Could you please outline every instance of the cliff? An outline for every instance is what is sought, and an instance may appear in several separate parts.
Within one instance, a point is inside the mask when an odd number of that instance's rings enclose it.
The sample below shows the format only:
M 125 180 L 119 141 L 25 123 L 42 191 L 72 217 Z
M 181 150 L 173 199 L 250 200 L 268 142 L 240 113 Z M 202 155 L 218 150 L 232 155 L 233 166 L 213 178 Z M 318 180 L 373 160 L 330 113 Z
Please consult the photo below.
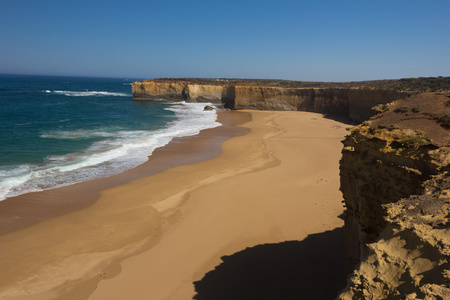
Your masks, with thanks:
M 352 268 L 356 268 L 350 277 L 348 286 L 337 299 L 450 299 L 450 180 L 448 174 L 450 170 L 450 93 L 428 93 L 415 95 L 377 108 L 380 113 L 362 124 L 353 128 L 344 141 L 343 155 L 340 163 L 341 187 L 346 207 L 345 218 L 346 246 Z
M 367 119 L 375 113 L 371 109 L 374 105 L 389 103 L 394 100 L 406 97 L 408 93 L 391 89 L 361 87 L 335 87 L 327 85 L 323 87 L 287 87 L 275 86 L 270 82 L 263 82 L 259 84 L 252 82 L 230 82 L 226 80 L 211 80 L 200 82 L 193 80 L 174 80 L 156 79 L 137 82 L 132 83 L 132 92 L 135 100 L 152 100 L 156 99 L 177 100 L 183 100 L 189 102 L 211 102 L 224 108 L 237 109 L 282 110 L 295 110 L 315 112 L 348 117 L 356 122 L 360 122 Z

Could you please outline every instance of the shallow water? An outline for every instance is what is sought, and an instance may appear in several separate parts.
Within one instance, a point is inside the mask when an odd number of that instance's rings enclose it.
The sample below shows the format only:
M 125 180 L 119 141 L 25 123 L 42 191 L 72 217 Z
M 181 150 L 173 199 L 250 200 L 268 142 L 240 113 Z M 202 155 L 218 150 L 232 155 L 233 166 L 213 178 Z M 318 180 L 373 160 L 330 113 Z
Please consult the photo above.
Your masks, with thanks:
M 176 137 L 196 135 L 201 130 L 221 125 L 215 121 L 217 116 L 214 111 L 203 111 L 204 104 L 160 101 L 131 101 L 131 80 L 119 79 L 0 75 L 0 200 L 29 192 L 50 189 L 119 173 L 144 163 L 156 148 L 164 146 Z

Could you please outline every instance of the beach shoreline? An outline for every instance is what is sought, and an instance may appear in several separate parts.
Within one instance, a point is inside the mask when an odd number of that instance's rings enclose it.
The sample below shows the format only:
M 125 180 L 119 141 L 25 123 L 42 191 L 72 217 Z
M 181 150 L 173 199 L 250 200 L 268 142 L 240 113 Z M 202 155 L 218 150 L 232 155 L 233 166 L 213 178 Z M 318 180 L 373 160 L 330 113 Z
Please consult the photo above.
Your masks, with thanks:
M 343 239 L 343 233 L 336 230 L 342 227 L 343 221 L 339 217 L 343 211 L 339 189 L 339 163 L 341 144 L 347 125 L 325 118 L 320 114 L 301 112 L 246 111 L 224 113 L 237 114 L 244 118 L 242 127 L 230 126 L 233 138 L 215 140 L 222 150 L 215 146 L 205 152 L 201 160 L 195 159 L 150 176 L 139 170 L 136 179 L 102 190 L 99 198 L 83 208 L 61 216 L 53 217 L 34 225 L 0 236 L 4 256 L 3 270 L 11 270 L 2 274 L 0 295 L 7 299 L 147 299 L 188 299 L 195 295 L 194 282 L 201 281 L 205 274 L 221 263 L 221 258 L 254 246 L 296 240 L 306 240 L 313 235 L 328 232 L 337 232 L 336 239 L 327 239 L 333 241 Z M 345 254 L 341 251 L 333 251 L 333 255 L 340 255 L 329 268 L 345 282 Z M 206 135 L 205 143 L 199 142 L 198 147 L 202 149 L 211 141 Z M 217 129 L 211 129 L 209 138 L 217 139 Z
M 15 231 L 38 223 L 44 220 L 64 215 L 87 207 L 93 204 L 100 196 L 101 191 L 121 185 L 142 177 L 150 176 L 176 166 L 193 163 L 211 158 L 220 154 L 221 150 L 220 145 L 223 141 L 233 136 L 245 133 L 246 129 L 236 126 L 250 120 L 250 115 L 234 111 L 218 111 L 218 122 L 223 124 L 219 127 L 203 130 L 197 135 L 178 138 L 173 139 L 168 145 L 156 149 L 145 163 L 127 171 L 111 176 L 48 190 L 25 194 L 0 201 L 0 235 Z

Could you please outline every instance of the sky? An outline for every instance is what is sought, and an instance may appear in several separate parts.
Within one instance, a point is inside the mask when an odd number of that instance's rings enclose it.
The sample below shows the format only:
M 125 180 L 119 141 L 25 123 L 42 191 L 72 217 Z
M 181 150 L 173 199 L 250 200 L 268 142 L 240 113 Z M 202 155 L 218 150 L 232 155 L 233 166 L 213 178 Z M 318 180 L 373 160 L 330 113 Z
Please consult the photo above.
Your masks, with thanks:
M 91 0 L 87 1 L 45 0 L 0 0 L 0 74 L 17 74 L 110 77 L 147 79 L 160 77 L 249 78 L 320 81 L 352 81 L 417 77 L 450 76 L 450 0 L 279 0 L 275 1 L 255 0 L 202 1 L 198 0 L 181 1 L 175 0 L 146 1 L 140 0 Z

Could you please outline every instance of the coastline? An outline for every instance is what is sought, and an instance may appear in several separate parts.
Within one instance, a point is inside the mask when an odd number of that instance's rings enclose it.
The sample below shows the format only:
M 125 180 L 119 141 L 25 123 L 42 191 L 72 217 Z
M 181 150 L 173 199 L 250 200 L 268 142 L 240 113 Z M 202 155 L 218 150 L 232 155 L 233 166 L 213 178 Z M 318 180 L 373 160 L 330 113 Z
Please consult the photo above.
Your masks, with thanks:
M 346 133 L 344 124 L 324 118 L 316 113 L 251 111 L 252 121 L 242 126 L 248 129 L 235 131 L 234 138 L 218 140 L 213 128 L 209 137 L 222 145 L 223 153 L 208 149 L 201 159 L 184 160 L 184 165 L 172 166 L 164 171 L 152 175 L 136 168 L 134 180 L 117 179 L 113 188 L 92 182 L 102 188 L 101 197 L 87 206 L 62 216 L 53 216 L 47 220 L 0 237 L 5 262 L 1 269 L 12 271 L 4 273 L 0 282 L 10 282 L 1 287 L 0 294 L 11 299 L 146 299 L 187 299 L 195 294 L 193 282 L 201 280 L 205 274 L 221 263 L 220 257 L 238 252 L 248 247 L 270 243 L 280 243 L 291 240 L 305 240 L 316 234 L 335 230 L 343 226 L 343 221 L 338 217 L 343 211 L 339 189 L 339 172 L 340 142 Z M 338 261 L 328 268 L 337 273 L 346 264 Z M 194 147 L 204 150 L 212 144 L 208 139 Z M 181 152 L 181 157 L 188 158 L 192 155 Z M 172 154 L 165 159 L 171 163 Z
M 228 112 L 218 112 L 218 121 L 222 126 L 201 131 L 198 135 L 178 138 L 173 139 L 168 145 L 156 149 L 145 163 L 127 171 L 111 176 L 97 179 L 49 190 L 29 193 L 0 201 L 0 236 L 38 223 L 44 220 L 61 216 L 85 208 L 93 204 L 100 196 L 101 191 L 121 185 L 142 177 L 150 176 L 176 166 L 193 163 L 211 158 L 220 154 L 221 150 L 220 145 L 223 141 L 233 136 L 245 133 L 245 129 L 237 126 L 250 120 L 250 115 L 234 111 Z

